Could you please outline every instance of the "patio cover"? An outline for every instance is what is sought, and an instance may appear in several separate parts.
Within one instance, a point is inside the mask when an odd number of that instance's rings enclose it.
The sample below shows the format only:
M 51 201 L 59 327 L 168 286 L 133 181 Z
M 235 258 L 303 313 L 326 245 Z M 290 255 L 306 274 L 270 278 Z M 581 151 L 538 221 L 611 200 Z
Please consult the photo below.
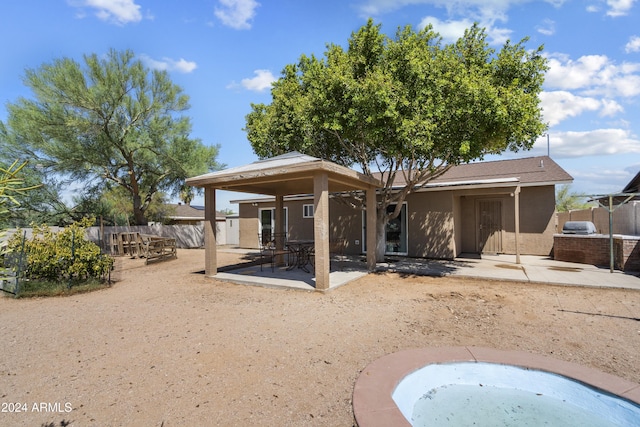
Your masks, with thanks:
M 376 189 L 382 186 L 379 180 L 334 163 L 296 152 L 292 152 L 246 165 L 189 178 L 185 181 L 189 185 L 205 189 L 205 274 L 212 276 L 217 273 L 217 256 L 215 234 L 215 189 L 276 196 L 276 217 L 275 232 L 284 232 L 284 195 L 314 194 L 314 229 L 316 289 L 325 290 L 329 288 L 329 193 L 349 191 L 365 191 L 368 207 L 376 204 Z M 376 209 L 367 209 L 367 241 L 372 243 L 375 248 L 376 236 Z M 370 271 L 375 269 L 375 251 L 367 251 L 367 264 Z

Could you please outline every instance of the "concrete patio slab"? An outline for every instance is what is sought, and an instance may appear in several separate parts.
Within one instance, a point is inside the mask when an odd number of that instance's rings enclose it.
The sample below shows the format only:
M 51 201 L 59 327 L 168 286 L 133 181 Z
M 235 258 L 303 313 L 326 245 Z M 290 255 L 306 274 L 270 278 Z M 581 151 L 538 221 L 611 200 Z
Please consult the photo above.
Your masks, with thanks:
M 299 268 L 288 270 L 284 267 L 276 267 L 273 272 L 269 263 L 263 265 L 261 270 L 260 265 L 250 265 L 229 271 L 217 273 L 213 278 L 223 281 L 241 284 L 268 287 L 298 289 L 309 291 L 316 291 L 314 275 Z M 337 264 L 333 265 L 329 275 L 330 284 L 329 291 L 364 276 L 367 274 L 366 263 L 361 265 L 350 263 L 349 267 L 345 268 L 343 264 L 338 262 Z
M 392 272 L 403 274 L 441 277 L 450 276 L 549 284 L 597 287 L 606 287 L 623 288 L 640 290 L 640 280 L 639 273 L 627 273 L 616 270 L 612 273 L 606 268 L 590 265 L 557 261 L 548 257 L 524 255 L 520 257 L 521 262 L 517 265 L 515 255 L 489 255 L 465 254 L 452 260 L 438 260 L 388 256 L 384 263 L 377 263 L 376 272 Z M 285 268 L 277 268 L 272 272 L 269 264 L 265 264 L 260 272 L 260 266 L 243 266 L 231 271 L 221 272 L 214 276 L 216 279 L 242 284 L 290 288 L 306 290 L 316 290 L 313 274 L 296 268 L 288 272 Z M 364 256 L 334 258 L 331 265 L 330 280 L 330 289 L 334 289 L 367 274 L 366 260 Z

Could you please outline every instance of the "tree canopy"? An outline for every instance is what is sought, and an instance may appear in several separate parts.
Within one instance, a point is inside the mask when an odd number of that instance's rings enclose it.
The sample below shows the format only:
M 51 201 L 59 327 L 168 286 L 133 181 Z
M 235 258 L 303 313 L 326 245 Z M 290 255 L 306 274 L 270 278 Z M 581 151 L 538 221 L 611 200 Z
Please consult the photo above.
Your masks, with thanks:
M 562 186 L 557 190 L 556 197 L 556 210 L 559 212 L 567 212 L 573 210 L 589 209 L 592 205 L 586 201 L 587 197 L 571 191 L 571 185 L 567 184 Z
M 186 177 L 205 173 L 221 167 L 216 161 L 219 146 L 207 146 L 197 139 L 190 138 L 191 126 L 190 119 L 182 113 L 189 108 L 188 98 L 179 86 L 172 83 L 166 71 L 149 70 L 129 50 L 120 52 L 111 49 L 106 56 L 84 55 L 84 66 L 69 58 L 58 59 L 37 69 L 27 69 L 24 82 L 33 92 L 33 99 L 20 98 L 14 103 L 9 103 L 6 130 L 0 143 L 20 158 L 33 159 L 45 173 L 63 177 L 68 182 L 82 182 L 85 192 L 96 194 L 114 188 L 123 188 L 131 200 L 134 219 L 137 224 L 145 224 L 147 210 L 156 196 L 162 192 L 177 196 Z
M 397 30 L 394 39 L 383 35 L 380 26 L 370 21 L 350 36 L 347 48 L 333 44 L 328 45 L 323 58 L 302 55 L 297 63 L 286 65 L 280 78 L 273 84 L 271 104 L 252 104 L 252 110 L 246 117 L 246 132 L 256 154 L 263 158 L 295 150 L 351 167 L 355 165 L 365 173 L 383 178 L 384 186 L 378 204 L 378 243 L 388 220 L 399 214 L 402 200 L 409 194 L 455 165 L 481 159 L 486 155 L 531 148 L 534 142 L 547 129 L 542 120 L 539 97 L 547 67 L 540 47 L 531 51 L 525 48 L 526 39 L 516 44 L 508 42 L 497 52 L 487 44 L 485 30 L 473 24 L 456 43 L 444 44 L 441 38 L 430 26 L 416 32 L 409 26 Z M 400 191 L 392 186 L 399 176 L 407 183 Z M 395 203 L 396 209 L 386 209 Z

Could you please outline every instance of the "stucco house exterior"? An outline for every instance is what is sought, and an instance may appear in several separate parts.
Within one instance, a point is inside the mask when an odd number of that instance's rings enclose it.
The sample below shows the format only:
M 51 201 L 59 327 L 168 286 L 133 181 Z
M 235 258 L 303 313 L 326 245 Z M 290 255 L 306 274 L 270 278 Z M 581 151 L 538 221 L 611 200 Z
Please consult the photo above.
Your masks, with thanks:
M 481 162 L 456 166 L 407 197 L 403 205 L 401 215 L 389 223 L 386 230 L 386 253 L 403 256 L 445 259 L 451 259 L 463 253 L 489 253 L 549 255 L 553 246 L 553 235 L 556 231 L 555 198 L 555 185 L 571 183 L 574 179 L 547 155 L 520 159 Z M 354 255 L 366 252 L 366 216 L 362 209 L 354 208 L 342 203 L 334 197 L 329 197 L 329 239 L 339 244 L 341 252 Z M 239 204 L 239 247 L 258 248 L 258 235 L 264 230 L 275 228 L 275 197 L 258 197 L 231 201 Z M 313 239 L 314 196 L 310 195 L 284 196 L 285 226 L 289 239 Z M 396 181 L 393 188 L 401 188 L 404 182 Z

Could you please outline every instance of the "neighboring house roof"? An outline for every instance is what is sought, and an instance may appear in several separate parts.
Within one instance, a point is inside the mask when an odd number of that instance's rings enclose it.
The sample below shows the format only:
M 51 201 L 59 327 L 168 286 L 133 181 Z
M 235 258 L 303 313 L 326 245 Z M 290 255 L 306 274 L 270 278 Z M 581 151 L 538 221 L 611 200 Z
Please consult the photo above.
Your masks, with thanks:
M 504 185 L 538 186 L 543 185 L 552 185 L 572 182 L 573 178 L 553 160 L 547 156 L 540 156 L 536 157 L 481 162 L 457 165 L 451 168 L 441 176 L 429 181 L 423 188 L 437 188 L 444 189 L 443 187 L 478 185 L 486 187 Z M 395 178 L 394 187 L 403 187 L 406 183 L 403 176 L 399 175 Z
M 627 185 L 622 191 L 622 193 L 640 193 L 640 172 L 638 172 L 635 176 Z
M 204 206 L 189 205 L 180 203 L 176 204 L 168 204 L 167 206 L 171 207 L 173 212 L 168 217 L 173 220 L 190 221 L 204 221 L 205 217 L 204 212 Z M 220 212 L 216 212 L 216 218 L 225 218 L 226 214 Z
M 615 206 L 627 203 L 627 202 L 640 200 L 640 171 L 635 176 L 624 188 L 621 193 L 617 193 L 606 195 L 593 196 L 594 198 L 588 201 L 597 201 L 599 205 L 606 207 L 610 204 Z

